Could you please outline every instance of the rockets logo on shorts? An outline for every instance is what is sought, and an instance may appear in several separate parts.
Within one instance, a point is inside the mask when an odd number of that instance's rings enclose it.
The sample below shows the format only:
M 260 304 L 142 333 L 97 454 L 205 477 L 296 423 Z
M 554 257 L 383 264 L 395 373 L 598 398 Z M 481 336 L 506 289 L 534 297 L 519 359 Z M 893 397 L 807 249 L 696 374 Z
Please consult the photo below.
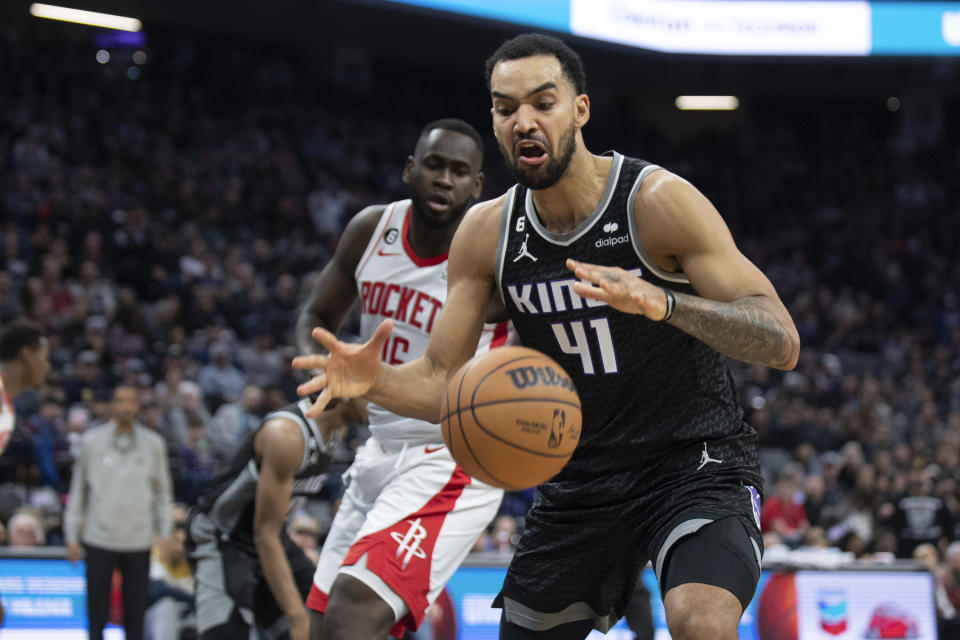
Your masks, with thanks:
M 413 521 L 407 520 L 411 525 L 405 534 L 395 531 L 390 533 L 392 539 L 398 543 L 398 547 L 395 558 L 399 559 L 406 552 L 401 564 L 401 569 L 405 569 L 413 556 L 421 559 L 425 559 L 426 555 L 424 551 L 420 546 L 421 541 L 427 536 L 427 531 L 421 524 L 421 517 Z

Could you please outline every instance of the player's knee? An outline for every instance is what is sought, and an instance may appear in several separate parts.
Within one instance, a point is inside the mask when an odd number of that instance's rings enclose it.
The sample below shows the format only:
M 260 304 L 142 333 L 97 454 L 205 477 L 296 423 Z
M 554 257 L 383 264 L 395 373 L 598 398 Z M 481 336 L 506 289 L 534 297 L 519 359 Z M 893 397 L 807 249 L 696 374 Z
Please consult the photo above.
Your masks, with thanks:
M 669 632 L 674 640 L 737 640 L 737 623 L 732 623 L 724 617 L 718 616 L 713 612 L 692 608 L 676 611 L 677 615 L 672 616 L 668 621 Z
M 364 583 L 350 576 L 340 575 L 331 589 L 323 626 L 324 632 L 323 640 L 357 640 L 368 637 L 375 638 L 386 637 L 394 623 L 394 613 L 392 608 Z

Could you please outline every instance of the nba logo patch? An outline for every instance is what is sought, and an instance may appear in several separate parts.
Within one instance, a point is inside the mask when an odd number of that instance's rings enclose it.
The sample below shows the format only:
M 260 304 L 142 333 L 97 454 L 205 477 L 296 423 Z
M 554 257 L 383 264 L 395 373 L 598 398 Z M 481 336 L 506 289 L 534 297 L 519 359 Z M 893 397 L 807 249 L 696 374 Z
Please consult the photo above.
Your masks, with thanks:
M 838 636 L 846 632 L 847 628 L 847 601 L 845 591 L 841 589 L 821 589 L 818 595 L 818 606 L 821 629 L 828 634 Z
M 747 486 L 746 488 L 750 495 L 751 505 L 752 511 L 758 530 L 761 528 L 761 500 L 758 491 L 752 486 Z

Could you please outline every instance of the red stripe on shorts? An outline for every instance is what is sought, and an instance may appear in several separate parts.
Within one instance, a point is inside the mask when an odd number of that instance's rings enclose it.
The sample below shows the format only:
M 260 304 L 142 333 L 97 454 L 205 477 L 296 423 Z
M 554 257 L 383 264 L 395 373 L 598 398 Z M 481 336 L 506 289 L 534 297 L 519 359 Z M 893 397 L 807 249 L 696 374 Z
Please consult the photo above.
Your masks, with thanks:
M 328 594 L 322 591 L 314 584 L 312 584 L 306 601 L 306 606 L 310 609 L 321 613 L 325 613 L 328 603 Z
M 367 554 L 366 567 L 383 580 L 405 603 L 410 611 L 390 632 L 397 637 L 402 636 L 403 625 L 414 631 L 420 625 L 428 605 L 427 597 L 430 587 L 431 562 L 435 544 L 447 514 L 452 511 L 457 500 L 471 479 L 460 467 L 456 467 L 446 485 L 420 509 L 387 528 L 368 535 L 354 543 L 349 550 L 342 564 L 346 566 L 355 564 L 363 555 Z

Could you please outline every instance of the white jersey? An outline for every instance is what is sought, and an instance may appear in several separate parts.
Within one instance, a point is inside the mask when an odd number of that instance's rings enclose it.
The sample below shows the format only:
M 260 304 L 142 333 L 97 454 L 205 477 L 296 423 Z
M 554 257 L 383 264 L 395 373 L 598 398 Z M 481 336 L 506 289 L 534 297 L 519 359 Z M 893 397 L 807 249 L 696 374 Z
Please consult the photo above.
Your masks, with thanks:
M 407 199 L 389 204 L 385 209 L 373 235 L 355 271 L 362 307 L 361 336 L 366 342 L 385 318 L 394 320 L 393 332 L 384 345 L 381 357 L 388 364 L 400 364 L 417 359 L 425 350 L 447 292 L 447 254 L 425 259 L 415 254 L 407 239 L 411 214 L 411 201 Z M 410 445 L 441 443 L 442 437 L 439 425 L 396 415 L 371 402 L 369 408 L 370 432 L 377 440 L 385 445 L 403 443 Z M 516 335 L 509 322 L 485 325 L 479 343 L 477 353 L 502 345 L 516 342 Z

